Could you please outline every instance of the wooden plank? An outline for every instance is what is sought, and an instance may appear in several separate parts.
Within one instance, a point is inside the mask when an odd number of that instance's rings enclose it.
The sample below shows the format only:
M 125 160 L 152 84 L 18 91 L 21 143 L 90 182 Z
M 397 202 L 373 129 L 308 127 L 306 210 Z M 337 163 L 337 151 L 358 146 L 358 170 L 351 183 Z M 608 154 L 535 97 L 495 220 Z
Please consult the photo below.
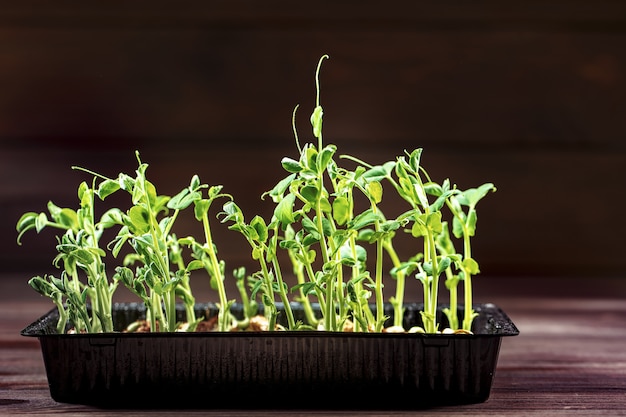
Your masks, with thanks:
M 420 411 L 420 415 L 482 415 L 489 414 L 505 416 L 567 416 L 626 415 L 626 351 L 622 348 L 626 342 L 626 308 L 624 302 L 624 292 L 618 293 L 612 290 L 612 283 L 602 279 L 578 283 L 570 297 L 558 296 L 560 288 L 570 282 L 565 279 L 550 279 L 540 280 L 529 278 L 528 285 L 512 288 L 497 297 L 499 304 L 510 316 L 521 331 L 518 337 L 504 338 L 490 400 L 481 404 L 453 407 L 444 407 Z M 42 299 L 33 301 L 26 288 L 13 287 L 10 300 L 6 283 L 16 279 L 5 274 L 0 281 L 0 398 L 1 412 L 15 415 L 42 414 L 113 416 L 122 412 L 128 416 L 170 415 L 174 410 L 106 410 L 76 405 L 55 403 L 49 396 L 41 356 L 36 341 L 23 338 L 17 334 L 24 324 L 36 318 L 49 309 L 49 303 Z M 412 410 L 316 410 L 231 410 L 176 410 L 176 414 L 192 414 L 238 416 L 313 415 L 379 416 L 386 415 L 415 415 Z M 534 292 L 540 283 L 546 291 Z M 600 287 L 605 287 L 605 291 L 595 292 Z

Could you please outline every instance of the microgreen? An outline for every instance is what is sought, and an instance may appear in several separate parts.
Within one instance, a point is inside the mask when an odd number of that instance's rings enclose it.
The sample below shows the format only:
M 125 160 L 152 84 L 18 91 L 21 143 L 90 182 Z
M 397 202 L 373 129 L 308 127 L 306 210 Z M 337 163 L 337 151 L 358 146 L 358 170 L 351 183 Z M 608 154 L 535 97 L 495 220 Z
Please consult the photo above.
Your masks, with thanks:
M 78 188 L 79 208 L 75 210 L 70 208 L 62 208 L 49 201 L 47 206 L 48 214 L 31 212 L 23 214 L 17 223 L 18 245 L 25 232 L 33 229 L 38 233 L 49 227 L 65 231 L 63 235 L 57 237 L 56 249 L 58 253 L 53 262 L 54 266 L 62 270 L 59 279 L 52 275 L 38 276 L 29 279 L 29 285 L 41 294 L 51 298 L 59 310 L 58 332 L 65 332 L 67 323 L 72 323 L 75 332 L 107 332 L 113 330 L 111 311 L 112 296 L 118 284 L 117 279 L 109 280 L 104 263 L 105 252 L 100 246 L 100 240 L 104 229 L 112 225 L 110 219 L 120 215 L 116 209 L 105 212 L 99 220 L 95 218 L 94 207 L 96 189 L 83 181 Z M 80 281 L 84 273 L 86 280 Z M 87 309 L 87 304 L 91 304 L 91 309 Z
M 477 203 L 496 188 L 490 183 L 462 191 L 448 179 L 436 183 L 422 165 L 422 148 L 406 151 L 393 160 L 375 164 L 339 152 L 336 145 L 323 142 L 323 110 L 320 93 L 320 71 L 326 55 L 320 58 L 315 72 L 316 100 L 310 117 L 312 141 L 301 143 L 296 124 L 297 105 L 291 117 L 297 155 L 280 160 L 285 176 L 260 198 L 269 198 L 275 207 L 269 220 L 257 215 L 247 216 L 231 195 L 223 192 L 221 185 L 203 185 L 197 175 L 175 196 L 161 195 L 147 177 L 147 166 L 136 153 L 138 167 L 133 176 L 122 173 L 112 179 L 80 167 L 73 168 L 92 175 L 92 184 L 81 183 L 78 190 L 80 206 L 75 210 L 48 203 L 48 213 L 27 212 L 17 222 L 18 244 L 26 231 L 53 228 L 64 231 L 57 239 L 55 265 L 61 269 L 60 279 L 50 275 L 33 277 L 28 283 L 38 292 L 52 299 L 59 311 L 58 331 L 63 333 L 70 323 L 76 332 L 112 332 L 111 299 L 120 281 L 145 304 L 151 331 L 180 331 L 175 308 L 180 300 L 186 311 L 186 331 L 193 331 L 203 317 L 196 317 L 190 281 L 196 270 L 205 271 L 218 298 L 217 330 L 246 329 L 260 309 L 256 299 L 260 299 L 268 329 L 382 332 L 387 324 L 386 304 L 393 306 L 393 327 L 402 328 L 407 287 L 420 288 L 423 296 L 422 325 L 405 331 L 432 333 L 442 331 L 438 316 L 443 291 L 447 290 L 448 306 L 442 309 L 449 329 L 470 331 L 476 314 L 473 308 L 472 278 L 480 271 L 471 249 L 471 239 L 477 231 Z M 235 300 L 226 296 L 226 262 L 218 257 L 218 244 L 213 240 L 211 217 L 214 203 L 225 200 L 215 214 L 223 225 L 245 237 L 251 257 L 259 267 L 249 275 L 242 266 L 232 272 L 243 308 L 243 320 L 229 313 Z M 183 210 L 192 210 L 201 233 L 180 238 L 174 232 L 175 222 Z M 98 220 L 94 215 L 97 196 L 102 202 L 121 190 L 131 197 L 127 208 L 108 208 Z M 112 277 L 108 279 L 104 259 L 109 253 L 118 264 Z M 292 308 L 293 300 L 302 304 L 306 322 L 296 321 Z M 117 234 L 106 246 L 100 244 L 104 229 L 115 228 Z M 405 234 L 414 240 L 399 251 L 396 236 Z M 404 205 L 385 205 L 389 194 L 398 196 Z M 395 282 L 395 293 L 386 300 L 384 286 Z M 464 316 L 459 324 L 459 292 L 462 292 Z M 342 166 L 342 161 L 350 161 L 352 169 Z M 295 283 L 286 278 L 285 271 L 293 275 Z M 290 268 L 282 264 L 287 258 Z M 454 247 L 460 241 L 461 251 Z
M 462 327 L 469 331 L 473 320 L 471 277 L 478 272 L 478 265 L 471 255 L 470 238 L 475 233 L 477 201 L 496 188 L 490 183 L 462 192 L 445 179 L 440 185 L 433 181 L 421 164 L 423 149 L 419 148 L 379 165 L 369 164 L 351 155 L 340 156 L 358 164 L 353 171 L 339 166 L 335 160 L 337 146 L 323 143 L 322 124 L 324 111 L 321 104 L 319 74 L 326 55 L 319 60 L 316 73 L 316 102 L 310 118 L 315 142 L 301 146 L 295 123 L 296 106 L 292 119 L 294 135 L 299 154 L 298 158 L 284 157 L 281 162 L 288 175 L 267 193 L 276 204 L 274 218 L 286 232 L 279 246 L 288 251 L 298 283 L 292 290 L 299 290 L 299 300 L 307 307 L 309 297 L 316 297 L 321 309 L 321 326 L 326 330 L 340 331 L 350 322 L 356 331 L 381 331 L 387 319 L 384 314 L 383 282 L 385 259 L 389 259 L 393 267 L 386 273 L 396 280 L 396 293 L 389 301 L 394 309 L 394 326 L 402 326 L 406 278 L 413 274 L 423 287 L 422 331 L 434 333 L 440 330 L 437 320 L 441 275 L 445 274 L 450 304 L 445 310 L 450 328 L 459 329 L 457 314 L 458 282 L 464 281 L 465 314 Z M 381 209 L 384 192 L 383 182 L 389 185 L 408 205 L 407 210 L 388 219 Z M 421 243 L 409 260 L 401 260 L 393 244 L 397 232 L 403 229 Z M 454 237 L 463 239 L 463 252 L 458 255 L 450 238 L 446 216 L 451 216 Z M 359 193 L 366 197 L 369 205 L 357 211 L 355 193 Z M 373 271 L 367 269 L 373 263 Z
M 59 208 L 50 201 L 48 208 L 51 219 L 44 213 L 26 212 L 17 223 L 19 245 L 25 232 L 33 229 L 39 232 L 48 226 L 66 231 L 57 240 L 58 254 L 54 261 L 55 266 L 62 269 L 61 278 L 46 275 L 32 278 L 29 283 L 36 291 L 52 299 L 59 311 L 58 332 L 64 332 L 68 322 L 76 332 L 110 332 L 114 330 L 111 315 L 112 297 L 120 281 L 146 305 L 151 331 L 179 331 L 176 310 L 176 300 L 182 300 L 186 314 L 186 331 L 192 331 L 201 319 L 195 316 L 195 301 L 190 284 L 190 272 L 204 267 L 209 272 L 212 286 L 218 289 L 223 330 L 227 328 L 229 302 L 226 298 L 223 283 L 223 264 L 216 259 L 207 213 L 212 201 L 229 195 L 220 193 L 221 187 L 202 184 L 197 176 L 193 176 L 189 186 L 173 197 L 158 194 L 156 188 L 146 177 L 148 165 L 142 162 L 137 151 L 138 166 L 134 177 L 124 173 L 115 178 L 109 178 L 81 167 L 72 168 L 93 175 L 93 184 L 90 188 L 85 182 L 81 183 L 78 190 L 80 209 Z M 200 245 L 191 237 L 178 239 L 172 230 L 179 213 L 192 205 L 197 219 L 202 222 L 206 242 Z M 118 191 L 126 191 L 130 197 L 130 208 L 109 208 L 97 222 L 94 215 L 96 196 L 102 201 Z M 121 265 L 116 266 L 114 276 L 109 280 L 103 259 L 108 252 L 116 259 L 125 252 Z M 100 245 L 104 229 L 117 227 L 117 235 L 106 245 Z M 192 249 L 192 259 L 186 262 L 185 246 Z M 208 197 L 204 199 L 202 193 L 206 188 Z M 81 278 L 79 271 L 85 272 L 86 279 Z

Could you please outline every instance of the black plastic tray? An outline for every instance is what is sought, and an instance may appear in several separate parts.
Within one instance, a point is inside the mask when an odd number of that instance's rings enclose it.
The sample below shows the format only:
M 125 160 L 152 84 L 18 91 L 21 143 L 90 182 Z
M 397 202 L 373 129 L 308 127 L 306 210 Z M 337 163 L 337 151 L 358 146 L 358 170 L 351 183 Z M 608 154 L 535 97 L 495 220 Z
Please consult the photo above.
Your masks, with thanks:
M 95 405 L 105 407 L 280 408 L 421 408 L 429 406 L 485 402 L 489 396 L 495 372 L 502 337 L 518 335 L 519 331 L 505 313 L 492 303 L 473 306 L 480 315 L 474 320 L 473 335 L 307 332 L 251 332 L 54 334 L 58 313 L 54 309 L 23 330 L 21 335 L 39 337 L 52 399 L 59 402 Z M 145 315 L 143 305 L 131 303 L 114 305 L 114 319 L 118 330 Z M 421 304 L 408 304 L 406 308 L 405 326 L 420 325 Z M 217 311 L 212 304 L 198 304 L 198 314 L 212 315 Z M 298 305 L 294 305 L 296 314 L 301 314 Z

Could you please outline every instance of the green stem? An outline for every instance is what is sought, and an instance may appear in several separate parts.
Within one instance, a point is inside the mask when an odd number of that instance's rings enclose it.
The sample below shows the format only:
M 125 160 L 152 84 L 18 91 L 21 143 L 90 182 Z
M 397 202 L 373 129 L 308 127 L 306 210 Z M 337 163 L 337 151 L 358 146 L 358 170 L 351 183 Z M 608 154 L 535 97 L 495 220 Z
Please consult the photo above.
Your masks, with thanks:
M 320 307 L 320 310 L 325 318 L 326 312 L 326 299 L 323 292 L 316 288 L 316 293 Z M 315 273 L 312 266 L 310 262 L 305 262 L 305 269 L 309 278 L 310 282 L 316 283 Z
M 176 318 L 176 310 L 175 291 L 175 287 L 168 291 L 164 295 L 164 302 L 167 314 L 168 320 L 167 322 L 168 326 L 168 331 L 173 332 L 176 330 L 177 321 Z
M 227 310 L 228 302 L 220 268 L 219 262 L 217 258 L 212 240 L 212 236 L 207 211 L 203 213 L 202 220 L 206 243 L 205 244 L 204 250 L 209 256 L 211 267 L 211 273 L 217 287 L 218 295 L 220 301 L 218 308 L 219 312 L 218 319 L 218 331 L 227 331 Z
M 164 276 L 154 278 L 160 279 L 162 284 L 165 284 L 169 278 L 169 258 L 167 254 L 167 250 L 164 251 L 159 243 L 161 235 L 156 215 L 153 211 L 146 189 L 146 181 L 144 176 L 139 183 L 141 185 L 141 189 L 145 199 L 145 207 L 148 212 L 150 233 L 153 242 L 152 246 L 156 253 L 156 260 L 159 265 L 159 269 Z M 161 331 L 174 331 L 176 323 L 175 316 L 175 305 L 173 311 L 169 297 L 165 297 L 165 305 L 162 306 L 161 301 L 152 304 L 152 310 L 159 309 L 159 315 L 161 319 L 159 325 Z M 163 315 L 162 308 L 166 309 Z M 157 236 L 157 229 L 159 233 Z
M 284 310 L 286 314 L 288 322 L 288 328 L 291 330 L 295 329 L 295 321 L 290 303 L 287 295 L 285 289 L 284 283 L 282 277 L 280 266 L 275 256 L 272 259 L 272 264 L 274 268 L 276 278 L 279 288 L 279 296 L 282 302 L 283 302 Z
M 267 266 L 265 259 L 265 251 L 261 251 L 259 257 L 259 261 L 261 266 L 262 274 L 264 280 L 267 293 L 266 294 L 267 296 L 273 303 L 275 299 L 275 294 L 273 290 L 273 283 L 271 279 L 271 275 Z M 266 313 L 265 313 L 268 320 L 268 330 L 274 330 L 276 326 L 277 312 L 275 308 L 265 308 Z
M 472 284 L 472 279 L 470 271 L 464 268 L 465 277 L 464 278 L 464 312 L 463 329 L 471 332 L 471 328 L 475 313 L 473 309 Z M 467 259 L 471 258 L 470 236 L 465 226 L 464 227 L 464 257 Z
M 457 290 L 457 285 L 452 285 L 449 289 L 449 301 L 450 305 L 448 315 L 449 327 L 453 330 L 458 330 L 458 318 L 457 307 L 458 303 L 457 298 L 458 297 Z
M 323 226 L 322 196 L 324 188 L 323 185 L 323 178 L 321 173 L 318 173 L 317 183 L 317 195 L 315 209 L 315 213 L 316 227 L 320 234 L 320 241 L 319 239 L 322 261 L 322 265 L 327 265 L 329 261 L 328 248 Z M 336 322 L 334 288 L 334 280 L 332 276 L 326 280 L 326 300 L 328 301 L 326 305 L 326 313 L 324 314 L 325 326 L 326 330 L 335 330 L 336 326 Z
M 432 322 L 431 327 L 428 331 L 434 333 L 437 331 L 437 321 L 436 317 L 437 313 L 438 284 L 439 278 L 438 268 L 439 268 L 438 262 L 436 254 L 435 242 L 434 237 L 430 229 L 427 234 L 429 250 L 431 254 L 430 256 L 432 264 L 432 280 L 430 288 L 431 289 L 430 302 L 430 314 L 432 318 Z
M 161 296 L 155 292 L 153 290 L 150 297 L 151 299 L 148 312 L 150 313 L 149 320 L 150 324 L 151 332 L 157 332 L 157 323 L 159 323 L 159 330 L 162 331 L 165 325 L 164 320 L 162 316 L 162 312 L 161 307 L 162 303 Z
M 236 286 L 240 295 L 243 308 L 244 315 L 244 319 L 242 321 L 238 321 L 238 326 L 241 330 L 245 328 L 250 324 L 250 319 L 254 313 L 250 299 L 246 290 L 245 283 L 245 273 L 241 273 L 243 274 L 236 280 Z
M 184 302 L 185 309 L 186 319 L 188 323 L 192 324 L 196 322 L 195 307 L 195 298 L 191 290 L 189 274 L 185 273 L 179 284 L 176 290 L 183 294 L 182 298 Z M 177 266 L 180 272 L 181 271 L 185 270 L 185 267 L 182 256 L 178 256 Z M 177 251 L 181 252 L 178 246 L 177 246 Z
M 298 301 L 302 304 L 307 322 L 309 325 L 314 326 L 317 324 L 317 319 L 312 308 L 309 298 L 304 292 L 303 288 L 301 286 L 299 289 L 299 299 Z M 305 280 L 304 269 L 305 267 L 303 263 L 298 261 L 292 251 L 288 251 L 288 254 L 291 260 L 293 267 L 293 271 L 299 285 L 305 284 Z
M 336 331 L 336 320 L 335 301 L 333 296 L 334 292 L 334 284 L 335 282 L 332 276 L 327 280 L 326 291 L 326 298 L 328 301 L 326 306 L 325 321 L 325 329 L 329 331 Z
M 398 272 L 396 276 L 396 291 L 393 304 L 394 308 L 394 326 L 402 326 L 403 322 L 404 308 L 405 276 L 404 272 Z M 385 239 L 383 243 L 385 249 L 391 260 L 394 267 L 400 267 L 401 262 L 393 246 L 391 239 Z
M 382 239 L 378 239 L 376 245 L 375 287 L 376 307 L 376 332 L 381 332 L 384 324 L 384 308 L 383 287 L 382 283 L 383 265 L 383 244 Z M 376 222 L 376 230 L 379 230 L 378 222 Z
M 59 315 L 59 320 L 57 321 L 57 325 L 56 329 L 58 334 L 62 334 L 65 333 L 65 329 L 67 324 L 68 318 L 68 314 L 64 306 L 62 301 L 60 298 L 61 297 L 53 299 L 53 300 L 57 307 Z
M 182 299 L 184 300 L 184 304 L 186 319 L 189 324 L 192 324 L 196 322 L 195 305 L 195 297 L 194 297 L 190 287 L 187 282 L 187 285 L 181 285 L 175 290 L 183 294 Z
M 374 320 L 370 308 L 364 309 L 361 303 L 361 294 L 363 290 L 363 286 L 361 281 L 357 281 L 354 285 L 355 291 L 357 298 L 356 303 L 356 310 L 355 315 L 358 319 L 354 323 L 354 332 L 363 331 L 365 332 L 369 330 L 367 324 L 368 322 L 367 317 L 364 316 L 364 311 L 369 311 L 373 322 Z M 354 235 L 350 235 L 349 243 L 353 259 L 358 259 L 356 244 L 356 240 Z M 352 277 L 358 277 L 361 273 L 361 265 L 357 262 L 352 268 Z

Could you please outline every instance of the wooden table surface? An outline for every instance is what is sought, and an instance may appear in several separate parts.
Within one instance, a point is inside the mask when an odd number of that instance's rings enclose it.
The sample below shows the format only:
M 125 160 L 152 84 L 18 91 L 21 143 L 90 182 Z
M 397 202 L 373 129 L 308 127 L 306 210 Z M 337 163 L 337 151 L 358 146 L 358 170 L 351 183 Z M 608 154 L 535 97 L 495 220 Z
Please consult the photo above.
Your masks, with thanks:
M 316 410 L 183 410 L 122 410 L 125 415 L 144 416 L 182 414 L 233 416 L 254 415 L 347 415 L 370 416 L 393 415 L 431 415 L 572 416 L 626 416 L 626 279 L 542 279 L 502 278 L 477 285 L 477 301 L 491 301 L 503 308 L 521 331 L 520 335 L 503 339 L 496 375 L 489 400 L 485 403 L 415 411 L 395 410 L 350 411 Z M 20 330 L 50 309 L 52 305 L 25 286 L 23 277 L 0 276 L 0 388 L 0 415 L 93 415 L 102 416 L 119 414 L 120 410 L 105 410 L 84 406 L 57 403 L 50 398 L 38 340 L 20 336 Z

